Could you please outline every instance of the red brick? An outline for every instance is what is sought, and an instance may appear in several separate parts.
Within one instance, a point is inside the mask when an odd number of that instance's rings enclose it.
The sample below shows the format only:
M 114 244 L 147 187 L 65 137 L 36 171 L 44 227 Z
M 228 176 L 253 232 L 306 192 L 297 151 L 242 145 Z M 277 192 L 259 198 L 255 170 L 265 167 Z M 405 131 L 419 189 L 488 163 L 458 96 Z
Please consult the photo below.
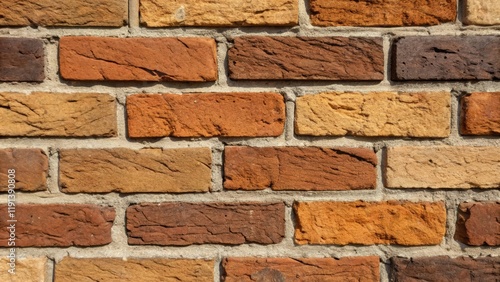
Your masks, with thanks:
M 0 81 L 41 82 L 45 79 L 44 68 L 45 62 L 43 42 L 39 39 L 17 38 L 0 38 Z M 0 11 L 2 10 L 0 6 Z
M 462 98 L 461 103 L 462 108 L 461 117 L 462 120 L 461 125 L 461 133 L 465 135 L 500 135 L 500 92 L 493 92 L 491 93 L 484 92 L 480 93 L 473 93 Z
M 15 187 L 14 191 L 39 191 L 46 190 L 47 188 L 48 159 L 44 151 L 40 149 L 0 149 L 0 191 L 8 191 L 8 175 L 7 171 L 13 169 L 14 171 Z
M 465 244 L 475 246 L 487 245 L 492 246 L 500 246 L 500 203 L 494 202 L 485 203 L 475 202 L 463 203 L 458 206 L 458 215 L 456 225 L 456 232 L 454 238 L 459 241 Z

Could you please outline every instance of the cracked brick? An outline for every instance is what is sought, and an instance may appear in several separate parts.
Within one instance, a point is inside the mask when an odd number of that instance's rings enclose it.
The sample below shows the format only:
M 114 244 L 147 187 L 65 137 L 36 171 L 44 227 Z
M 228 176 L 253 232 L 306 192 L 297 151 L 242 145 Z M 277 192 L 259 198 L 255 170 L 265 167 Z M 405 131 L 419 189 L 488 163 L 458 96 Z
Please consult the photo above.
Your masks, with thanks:
M 0 149 L 0 191 L 8 191 L 8 175 L 6 172 L 11 169 L 15 169 L 15 191 L 42 191 L 47 189 L 48 158 L 44 151 L 40 149 L 23 149 L 14 148 L 10 149 Z
M 500 246 L 500 202 L 469 202 L 467 203 L 461 203 L 458 207 L 458 212 L 456 226 L 456 231 L 454 236 L 455 240 L 471 246 Z

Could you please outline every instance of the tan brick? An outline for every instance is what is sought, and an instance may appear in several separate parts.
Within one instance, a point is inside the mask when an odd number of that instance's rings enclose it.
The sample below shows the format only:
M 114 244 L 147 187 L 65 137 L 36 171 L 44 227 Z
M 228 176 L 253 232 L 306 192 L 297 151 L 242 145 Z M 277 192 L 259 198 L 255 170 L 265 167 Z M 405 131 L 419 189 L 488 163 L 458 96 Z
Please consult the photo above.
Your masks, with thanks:
M 120 281 L 129 282 L 144 281 L 191 282 L 202 281 L 213 281 L 214 277 L 214 261 L 210 260 L 192 259 L 177 259 L 155 258 L 148 259 L 136 258 L 128 258 L 124 259 L 112 258 L 76 258 L 66 257 L 55 265 L 55 281 L 60 282 L 89 281 Z
M 450 107 L 450 93 L 445 92 L 433 93 L 428 92 L 410 93 L 380 92 L 360 93 L 323 93 L 316 95 L 307 95 L 296 99 L 295 133 L 299 135 L 330 136 L 352 135 L 357 136 L 398 136 L 421 137 L 445 137 L 449 135 L 451 114 Z
M 388 148 L 387 153 L 387 163 L 385 175 L 386 187 L 393 188 L 500 188 L 500 148 L 496 147 L 443 146 L 435 147 L 425 147 L 398 147 Z
M 337 245 L 358 244 L 362 245 L 381 244 L 394 244 L 410 246 L 419 245 L 436 245 L 442 241 L 446 228 L 446 210 L 443 202 L 430 203 L 426 202 L 417 203 L 405 202 L 366 202 L 358 201 L 356 202 L 296 202 L 294 206 L 297 222 L 295 229 L 295 243 L 300 244 L 333 244 Z
M 0 93 L 0 132 L 0 136 L 47 136 L 88 137 L 95 136 L 104 137 L 117 136 L 116 104 L 115 100 L 112 96 L 104 94 L 93 94 L 79 93 L 75 94 L 63 93 L 33 93 L 29 95 L 17 93 Z
M 6 171 L 13 169 L 14 171 L 15 186 L 14 191 L 40 191 L 48 189 L 47 188 L 48 158 L 42 149 L 0 149 L 0 191 L 8 191 L 8 184 L 9 176 Z
M 257 26 L 263 25 L 268 26 L 274 26 L 293 25 L 298 24 L 298 0 L 226 0 L 210 1 L 188 0 L 140 0 L 140 6 L 141 24 L 151 27 L 176 26 Z
M 153 149 L 134 150 L 122 148 L 113 148 L 111 149 L 65 149 L 60 151 L 60 176 L 59 183 L 62 191 L 68 193 L 105 193 L 112 192 L 129 193 L 152 192 L 170 192 L 174 193 L 195 192 L 208 192 L 211 184 L 211 152 L 209 148 Z
M 465 18 L 464 23 L 472 25 L 496 25 L 500 24 L 500 3 L 496 0 L 465 0 Z
M 500 135 L 500 92 L 485 92 L 481 93 L 473 93 L 462 98 L 461 104 L 461 133 L 465 135 Z
M 49 277 L 46 271 L 48 260 L 44 257 L 37 257 L 35 258 L 32 257 L 28 258 L 16 258 L 15 263 L 15 269 L 13 270 L 15 274 L 8 272 L 10 268 L 10 258 L 0 258 L 0 281 L 7 282 L 44 282 L 49 281 Z

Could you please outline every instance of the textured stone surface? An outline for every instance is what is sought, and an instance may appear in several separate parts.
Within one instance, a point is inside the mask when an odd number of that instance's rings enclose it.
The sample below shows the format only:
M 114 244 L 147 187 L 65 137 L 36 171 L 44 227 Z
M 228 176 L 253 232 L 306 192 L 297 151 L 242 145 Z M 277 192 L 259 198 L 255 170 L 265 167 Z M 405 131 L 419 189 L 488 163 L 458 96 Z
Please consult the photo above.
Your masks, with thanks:
M 483 245 L 496 246 L 500 246 L 500 203 L 493 202 L 485 203 L 478 203 L 473 202 L 469 203 L 463 203 L 458 206 L 458 216 L 456 226 L 456 232 L 454 238 L 463 243 L 468 245 L 479 246 Z
M 374 189 L 376 185 L 376 169 L 377 159 L 373 150 L 361 148 L 335 148 L 297 147 L 230 147 L 225 147 L 224 164 L 224 188 L 231 189 L 257 190 L 268 188 L 275 190 L 341 190 Z
M 39 191 L 47 189 L 48 158 L 42 149 L 0 149 L 0 191 L 8 191 L 8 176 L 7 171 L 11 169 L 15 169 L 15 191 Z
M 151 27 L 176 26 L 248 26 L 263 25 L 270 26 L 293 25 L 298 24 L 298 1 L 294 0 L 213 0 L 206 1 L 191 0 L 140 0 L 140 6 L 141 24 Z
M 183 282 L 192 281 L 213 281 L 214 271 L 214 261 L 208 260 L 173 259 L 155 258 L 148 259 L 130 258 L 125 259 L 113 258 L 95 258 L 81 259 L 66 257 L 55 265 L 55 281 L 60 282 L 89 281 L 122 281 L 126 282 L 147 281 Z
M 15 230 L 16 238 L 16 247 L 58 247 L 81 246 L 98 246 L 107 244 L 112 241 L 111 234 L 111 229 L 115 216 L 115 212 L 113 208 L 87 204 L 74 204 L 66 203 L 64 204 L 17 204 L 15 212 L 16 226 Z M 0 205 L 0 229 L 5 230 L 9 225 L 8 219 L 7 205 Z M 9 232 L 2 232 L 0 235 L 0 246 L 7 247 Z
M 126 0 L 95 0 L 91 1 L 79 0 L 2 0 L 0 3 L 0 26 L 104 26 L 117 27 L 122 26 L 126 23 L 128 7 Z
M 311 18 L 312 25 L 327 26 L 408 26 L 435 25 L 447 22 L 454 21 L 456 17 L 456 0 L 435 0 L 431 1 L 419 0 L 379 1 L 325 0 L 310 0 Z
M 498 57 L 500 53 L 500 36 L 468 36 L 464 37 L 440 36 L 430 36 L 424 37 L 420 36 L 416 37 L 404 37 L 396 40 L 393 45 L 392 74 L 392 79 L 397 80 L 485 80 L 500 79 L 500 61 Z
M 10 269 L 9 263 L 10 263 L 9 259 L 4 257 L 0 259 L 0 281 L 7 282 L 43 282 L 50 281 L 51 278 L 49 278 L 46 272 L 47 260 L 45 257 L 27 258 L 16 258 L 15 267 L 15 274 L 12 274 L 7 271 Z
M 361 281 L 366 282 L 370 281 L 374 282 L 380 280 L 379 267 L 379 257 L 353 257 L 340 259 L 328 258 L 227 258 L 223 260 L 222 264 L 224 271 L 224 282 L 242 282 L 261 281 L 278 282 L 285 281 L 289 282 L 310 281 Z
M 123 193 L 146 192 L 171 192 L 175 193 L 190 192 L 205 192 L 209 190 L 211 183 L 211 153 L 209 148 L 153 149 L 134 150 L 122 148 L 114 148 L 112 149 L 65 149 L 60 151 L 59 183 L 62 191 L 68 193 L 96 193 L 119 192 Z
M 279 37 L 248 36 L 234 38 L 234 45 L 228 52 L 230 78 L 235 80 L 246 79 L 269 80 L 382 80 L 384 75 L 383 64 L 382 38 L 328 37 Z
M 44 49 L 42 40 L 37 39 L 19 38 L 0 38 L 0 81 L 18 81 L 39 82 L 43 81 L 45 77 L 44 70 Z M 0 15 L 0 22 L 2 19 Z M 0 6 L 0 11 L 2 10 Z
M 355 202 L 296 202 L 294 206 L 297 222 L 295 229 L 295 243 L 300 244 L 333 244 L 337 245 L 358 244 L 362 245 L 381 244 L 394 244 L 410 246 L 415 245 L 435 245 L 440 243 L 445 235 L 446 223 L 446 210 L 443 202 L 425 202 L 417 203 L 392 201 L 388 202 L 366 202 L 359 201 Z
M 275 93 L 208 93 L 206 94 L 190 94 L 176 95 L 172 94 L 154 95 L 141 94 L 128 96 L 127 101 L 128 133 L 129 137 L 161 137 L 165 136 L 186 137 L 202 137 L 225 136 L 233 137 L 254 136 L 279 136 L 283 133 L 285 118 L 285 103 L 282 95 Z
M 500 135 L 500 92 L 493 92 L 489 93 L 486 92 L 482 93 L 473 93 L 462 98 L 461 127 L 461 133 L 467 135 Z
M 500 257 L 484 257 L 475 259 L 467 257 L 450 258 L 443 256 L 438 257 L 406 258 L 391 258 L 392 266 L 391 281 L 398 282 L 429 281 L 452 282 L 458 281 L 465 282 L 496 282 L 500 276 Z
M 117 38 L 95 37 L 61 37 L 59 47 L 59 55 L 60 71 L 62 78 L 70 80 L 103 80 L 136 81 L 191 81 L 196 82 L 213 81 L 217 79 L 216 45 L 214 39 L 204 38 Z
M 465 0 L 465 17 L 464 21 L 466 24 L 483 25 L 496 25 L 500 24 L 500 3 L 496 0 Z
M 126 226 L 130 244 L 137 245 L 175 245 L 179 246 L 210 243 L 231 245 L 249 243 L 270 244 L 279 243 L 284 238 L 285 226 L 285 207 L 283 203 L 194 203 L 177 202 L 179 203 L 168 203 L 152 204 L 146 203 L 130 206 L 127 210 L 126 216 L 127 220 Z
M 106 137 L 117 136 L 116 101 L 112 96 L 104 94 L 88 94 L 80 93 L 76 94 L 62 93 L 33 93 L 29 95 L 17 93 L 0 93 L 0 128 L 0 136 L 56 136 L 79 137 L 88 137 L 93 136 Z
M 296 99 L 295 125 L 295 133 L 299 135 L 328 136 L 352 135 L 359 136 L 399 136 L 422 137 L 449 137 L 450 130 L 449 126 L 451 117 L 450 104 L 450 93 L 446 92 L 433 93 L 429 92 L 407 93 L 385 92 L 372 92 L 368 93 L 323 93 L 316 95 L 307 95 Z
M 500 148 L 496 147 L 441 146 L 437 147 L 422 147 L 398 147 L 388 148 L 387 155 L 387 161 L 385 177 L 387 187 L 394 188 L 499 188 L 500 186 Z

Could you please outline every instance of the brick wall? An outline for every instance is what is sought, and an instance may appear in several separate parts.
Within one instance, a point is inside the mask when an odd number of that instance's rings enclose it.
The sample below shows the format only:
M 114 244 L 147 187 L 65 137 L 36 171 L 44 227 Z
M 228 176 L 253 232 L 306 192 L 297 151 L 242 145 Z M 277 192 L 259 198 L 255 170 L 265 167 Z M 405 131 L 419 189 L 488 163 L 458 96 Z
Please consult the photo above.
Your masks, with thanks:
M 5 0 L 0 3 L 0 268 L 0 281 L 460 281 L 495 281 L 500 275 L 500 7 L 498 0 L 371 1 L 335 0 L 219 0 L 95 0 Z M 15 246 L 16 275 L 9 274 L 9 256 Z M 15 198 L 15 233 L 9 216 Z

